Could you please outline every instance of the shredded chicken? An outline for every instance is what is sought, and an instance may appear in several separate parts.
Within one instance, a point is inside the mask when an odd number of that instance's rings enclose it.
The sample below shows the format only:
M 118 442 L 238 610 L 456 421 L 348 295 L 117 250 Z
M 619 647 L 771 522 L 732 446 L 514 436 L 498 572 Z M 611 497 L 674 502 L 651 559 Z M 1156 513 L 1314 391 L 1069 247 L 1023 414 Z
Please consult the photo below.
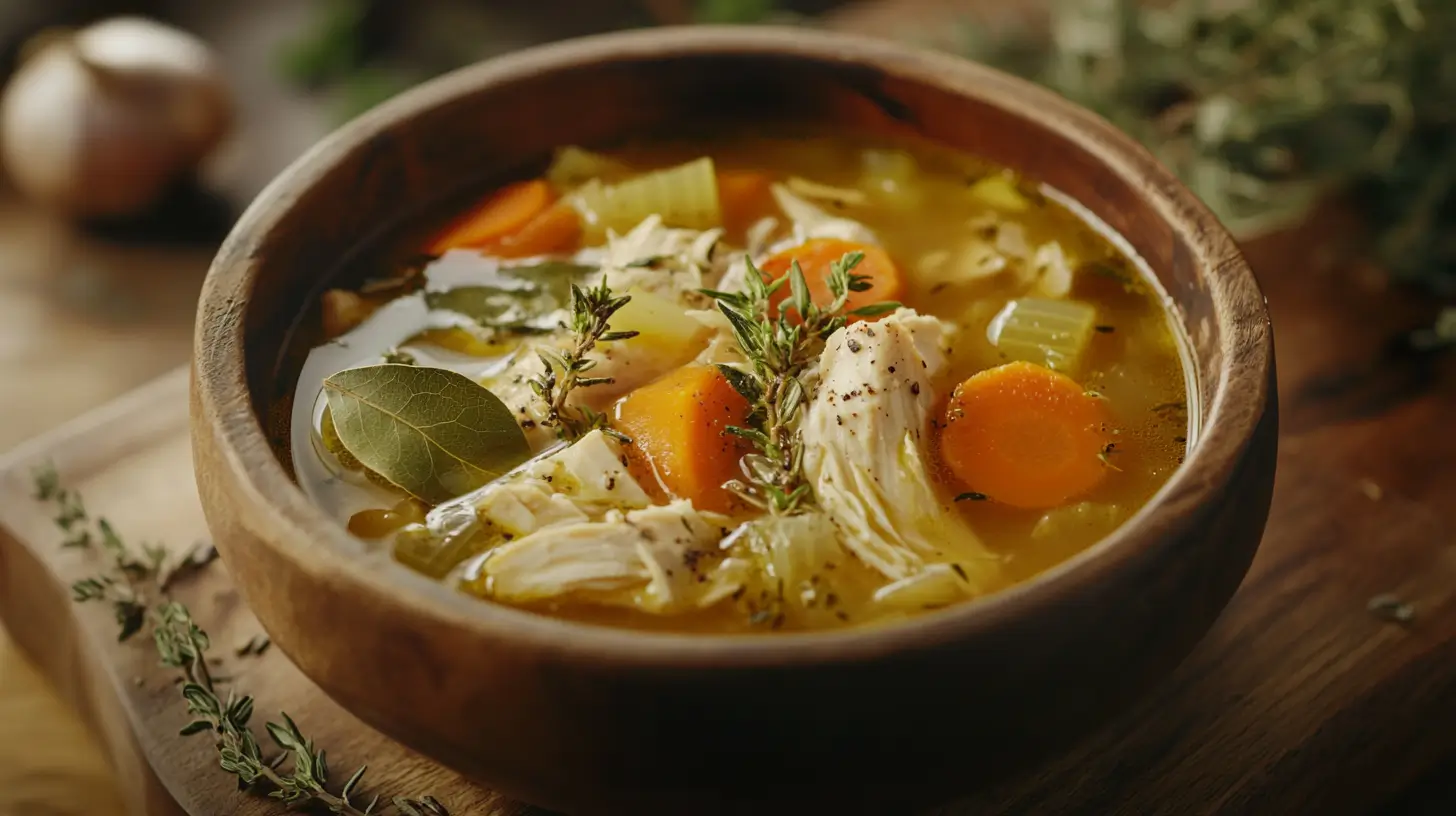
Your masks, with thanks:
M 940 502 L 921 452 L 933 405 L 932 379 L 944 366 L 941 323 L 903 308 L 882 321 L 854 323 L 830 336 L 820 362 L 820 384 L 803 422 L 804 466 L 820 504 L 839 528 L 843 543 L 861 560 L 893 581 L 912 578 L 937 562 L 954 564 L 966 592 L 982 590 L 997 570 L 996 562 L 954 510 Z
M 621 445 L 598 430 L 590 432 L 572 445 L 531 462 L 511 474 L 431 510 L 425 524 L 442 547 L 463 536 L 472 535 L 484 525 L 496 533 L 516 537 L 526 536 L 545 528 L 600 519 L 613 510 L 630 510 L 648 506 L 652 501 L 621 461 Z
M 781 184 L 774 184 L 770 190 L 779 206 L 794 224 L 795 245 L 811 238 L 835 238 L 863 243 L 878 244 L 878 240 L 874 232 L 858 221 L 833 216 Z
M 652 215 L 624 235 L 608 232 L 608 243 L 604 249 L 584 250 L 577 259 L 599 264 L 609 286 L 615 293 L 638 289 L 672 299 L 686 306 L 704 305 L 699 289 L 716 284 L 725 264 L 715 251 L 722 236 L 721 228 L 703 231 L 665 227 L 660 216 Z
M 964 285 L 1010 271 L 1018 285 L 1026 288 L 1030 293 L 1049 298 L 1062 298 L 1070 294 L 1076 260 L 1055 240 L 1033 246 L 1028 241 L 1024 227 L 1019 223 L 989 212 L 968 220 L 969 235 L 955 251 L 941 249 L 925 254 L 915 264 L 923 282 L 933 285 Z
M 553 598 L 572 597 L 612 605 L 628 606 L 659 614 L 675 613 L 710 605 L 732 593 L 740 583 L 741 566 L 718 558 L 718 547 L 728 523 L 726 518 L 694 509 L 688 501 L 678 501 L 665 505 L 626 512 L 612 511 L 601 521 L 552 526 L 492 550 L 482 567 L 491 596 L 510 602 L 527 602 Z

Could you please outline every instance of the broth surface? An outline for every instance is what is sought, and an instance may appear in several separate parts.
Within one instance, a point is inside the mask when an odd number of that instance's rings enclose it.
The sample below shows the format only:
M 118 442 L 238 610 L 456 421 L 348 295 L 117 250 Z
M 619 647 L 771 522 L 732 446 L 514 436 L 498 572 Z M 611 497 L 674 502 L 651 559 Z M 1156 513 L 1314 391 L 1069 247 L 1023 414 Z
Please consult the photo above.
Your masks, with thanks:
M 931 145 L 870 143 L 851 139 L 738 137 L 721 140 L 633 145 L 609 155 L 636 173 L 669 168 L 709 155 L 720 180 L 735 170 L 767 175 L 775 183 L 803 180 L 856 195 L 805 197 L 832 217 L 851 219 L 869 229 L 903 276 L 902 306 L 944 321 L 952 330 L 945 345 L 945 364 L 933 377 L 934 420 L 920 446 L 939 504 L 972 530 L 995 559 L 994 573 L 965 600 L 1026 580 L 1094 545 L 1143 506 L 1182 462 L 1190 433 L 1187 380 L 1179 343 L 1161 294 L 1135 262 L 1048 191 L 972 158 Z M 1078 358 L 1061 370 L 1106 407 L 1110 443 L 1099 455 L 1105 472 L 1095 486 L 1054 507 L 1020 508 L 998 500 L 992 490 L 971 496 L 938 451 L 936 440 L 957 383 L 1011 359 L 988 338 L 988 330 L 1010 301 L 1044 295 L 1047 260 L 1035 252 L 1055 244 L 1071 273 L 1067 290 L 1044 299 L 1093 306 L 1096 322 Z M 298 481 L 311 497 L 363 539 L 385 541 L 404 562 L 482 596 L 492 595 L 481 552 L 499 544 L 480 539 L 440 561 L 434 551 L 424 564 L 415 553 L 423 537 L 410 535 L 429 509 L 394 487 L 341 465 L 335 432 L 324 426 L 324 380 L 344 369 L 377 365 L 388 352 L 405 351 L 418 365 L 448 368 L 485 383 L 522 363 L 510 356 L 522 339 L 510 333 L 484 332 L 463 316 L 430 309 L 411 283 L 392 291 L 388 282 L 362 290 L 368 317 L 339 336 L 308 349 L 296 391 L 291 425 L 292 457 Z M 791 587 L 762 575 L 704 608 L 663 614 L 589 592 L 510 603 L 551 615 L 608 625 L 709 633 L 816 629 L 890 621 L 944 604 L 884 608 L 874 599 L 889 581 L 883 574 L 852 555 L 813 575 L 834 588 Z M 457 209 L 400 236 L 394 245 L 367 254 L 350 279 L 398 280 L 401 268 L 462 211 Z M 433 292 L 478 282 L 480 268 L 449 253 L 413 279 Z M 730 218 L 720 244 L 741 258 L 759 216 L 785 217 L 771 202 L 750 218 Z M 739 504 L 727 514 L 724 531 L 756 514 Z M 912 158 L 913 174 L 882 166 Z M 1004 268 L 983 249 L 998 246 L 1021 253 L 1000 252 Z M 551 258 L 572 259 L 571 251 L 550 254 Z

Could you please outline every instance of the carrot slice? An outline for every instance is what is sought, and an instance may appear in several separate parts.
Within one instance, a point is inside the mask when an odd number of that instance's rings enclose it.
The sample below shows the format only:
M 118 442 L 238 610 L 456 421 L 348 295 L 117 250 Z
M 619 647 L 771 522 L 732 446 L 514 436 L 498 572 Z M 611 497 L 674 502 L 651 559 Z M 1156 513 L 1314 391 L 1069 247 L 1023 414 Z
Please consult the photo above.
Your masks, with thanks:
M 753 223 L 774 211 L 770 177 L 763 173 L 750 170 L 724 170 L 717 173 L 717 186 L 724 226 L 730 235 L 742 235 Z
M 520 230 L 554 201 L 554 192 L 547 181 L 537 179 L 511 184 L 490 195 L 473 210 L 446 230 L 429 245 L 428 250 L 431 254 L 440 254 L 451 249 L 484 247 Z
M 517 258 L 575 251 L 582 233 L 580 215 L 568 201 L 558 201 L 532 219 L 518 231 L 504 237 L 490 247 L 496 255 L 506 258 Z
M 687 365 L 627 395 L 616 406 L 612 426 L 634 440 L 628 451 L 632 470 L 644 486 L 659 485 L 668 495 L 689 500 L 699 509 L 728 513 L 741 509 L 741 502 L 721 485 L 740 476 L 739 460 L 752 449 L 740 438 L 727 432 L 728 425 L 744 425 L 750 409 L 747 400 L 735 391 L 719 370 L 713 366 Z
M 1108 429 L 1112 419 L 1102 399 L 1087 394 L 1079 384 L 1065 375 L 1031 363 L 1015 362 L 978 373 L 958 385 L 949 401 L 939 441 L 941 459 L 965 488 L 1014 507 L 1034 509 L 1055 507 L 1098 486 L 1109 470 L 1102 456 L 1110 440 Z
M 864 258 L 853 270 L 854 274 L 868 276 L 871 287 L 867 290 L 850 293 L 845 305 L 846 311 L 881 302 L 899 300 L 904 290 L 903 276 L 885 251 L 876 246 L 831 238 L 818 238 L 775 254 L 759 265 L 767 279 L 776 279 L 787 272 L 796 259 L 805 276 L 812 302 L 824 307 L 832 303 L 833 296 L 828 287 L 828 276 L 832 265 L 849 252 L 863 252 Z M 775 293 L 772 304 L 776 307 L 789 297 L 789 287 L 784 286 Z M 873 318 L 850 316 L 849 322 Z

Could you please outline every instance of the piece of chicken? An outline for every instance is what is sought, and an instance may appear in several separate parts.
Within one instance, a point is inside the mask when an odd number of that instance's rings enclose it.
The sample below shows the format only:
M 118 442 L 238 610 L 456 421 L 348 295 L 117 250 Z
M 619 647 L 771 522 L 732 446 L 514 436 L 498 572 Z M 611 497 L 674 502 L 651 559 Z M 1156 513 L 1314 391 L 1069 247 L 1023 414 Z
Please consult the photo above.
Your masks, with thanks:
M 481 566 L 489 595 L 507 602 L 519 603 L 554 598 L 568 598 L 608 605 L 627 606 L 659 614 L 677 613 L 714 604 L 738 589 L 735 565 L 721 558 L 718 546 L 726 532 L 727 520 L 715 514 L 698 511 L 688 501 L 679 501 L 624 513 L 612 511 L 601 521 L 552 526 L 493 549 Z
M 573 444 L 527 464 L 499 480 L 432 509 L 424 522 L 434 543 L 443 550 L 454 542 L 485 531 L 495 537 L 519 538 L 553 526 L 587 522 L 602 518 L 611 510 L 625 511 L 648 506 L 652 501 L 622 462 L 622 446 L 599 430 L 592 431 Z
M 716 251 L 723 233 L 721 229 L 701 231 L 665 227 L 659 215 L 651 215 L 623 236 L 610 232 L 605 248 L 584 251 L 579 257 L 590 257 L 592 262 L 599 265 L 608 285 L 615 292 L 624 293 L 637 288 L 675 301 L 686 307 L 703 305 L 705 301 L 699 290 L 716 284 L 724 265 L 722 254 Z
M 941 343 L 943 331 L 939 321 L 903 308 L 879 322 L 857 322 L 832 334 L 820 359 L 820 383 L 803 422 L 804 467 L 819 503 L 838 526 L 843 544 L 860 559 L 895 583 L 926 574 L 927 580 L 947 569 L 964 582 L 966 592 L 983 591 L 997 572 L 996 561 L 961 517 L 936 494 L 923 454 L 934 401 L 931 382 L 945 364 Z M 927 572 L 930 564 L 956 565 Z

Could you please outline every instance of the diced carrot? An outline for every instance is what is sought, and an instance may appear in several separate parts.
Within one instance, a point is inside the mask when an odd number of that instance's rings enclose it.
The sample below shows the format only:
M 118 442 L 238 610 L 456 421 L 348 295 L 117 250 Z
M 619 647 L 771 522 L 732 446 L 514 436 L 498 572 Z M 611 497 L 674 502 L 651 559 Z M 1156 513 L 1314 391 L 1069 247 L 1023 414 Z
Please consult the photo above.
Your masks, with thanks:
M 628 453 L 633 472 L 646 487 L 659 486 L 670 496 L 691 500 L 698 509 L 725 512 L 741 509 L 741 502 L 721 485 L 740 476 L 739 460 L 752 449 L 740 438 L 727 432 L 729 425 L 743 426 L 751 408 L 745 398 L 735 391 L 717 367 L 703 365 L 687 365 L 629 394 L 616 405 L 612 426 L 633 440 Z
M 742 234 L 757 221 L 774 211 L 770 177 L 762 172 L 747 170 L 724 170 L 717 173 L 717 186 L 724 226 L 730 235 L 737 236 Z
M 490 195 L 474 209 L 446 230 L 429 245 L 428 253 L 439 254 L 451 249 L 486 247 L 520 230 L 551 205 L 556 196 L 548 182 L 538 179 L 511 184 Z
M 1098 486 L 1107 475 L 1108 466 L 1103 457 L 1111 438 L 1108 429 L 1112 419 L 1103 399 L 1088 393 L 1068 376 L 1028 362 L 1013 362 L 978 373 L 958 385 L 949 401 L 939 441 L 940 457 L 964 488 L 1013 507 L 1035 509 L 1055 507 Z
M 517 258 L 575 251 L 582 232 L 579 212 L 568 202 L 563 200 L 557 202 L 540 213 L 515 233 L 507 235 L 490 247 L 492 253 L 505 258 Z
M 834 299 L 827 284 L 831 266 L 847 253 L 863 252 L 863 260 L 852 270 L 854 274 L 868 277 L 871 288 L 849 294 L 845 306 L 846 312 L 879 302 L 899 300 L 904 290 L 903 277 L 886 252 L 877 246 L 830 238 L 818 238 L 775 254 L 759 265 L 767 279 L 776 279 L 787 273 L 796 259 L 805 276 L 812 301 L 819 306 L 829 306 Z M 775 292 L 772 304 L 776 307 L 789 297 L 790 291 L 787 285 Z M 850 323 L 866 318 L 850 316 Z

